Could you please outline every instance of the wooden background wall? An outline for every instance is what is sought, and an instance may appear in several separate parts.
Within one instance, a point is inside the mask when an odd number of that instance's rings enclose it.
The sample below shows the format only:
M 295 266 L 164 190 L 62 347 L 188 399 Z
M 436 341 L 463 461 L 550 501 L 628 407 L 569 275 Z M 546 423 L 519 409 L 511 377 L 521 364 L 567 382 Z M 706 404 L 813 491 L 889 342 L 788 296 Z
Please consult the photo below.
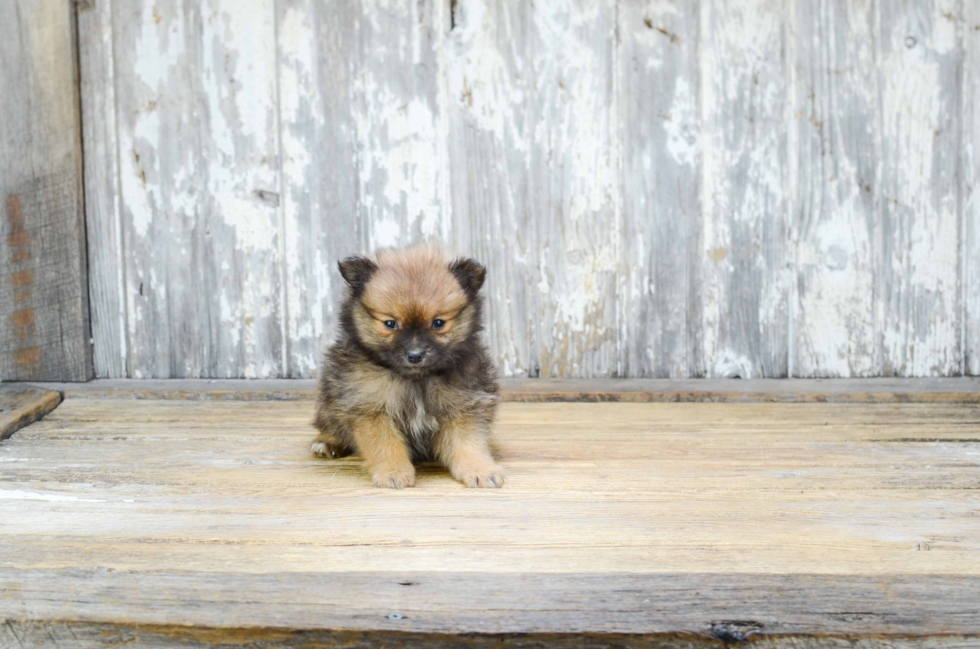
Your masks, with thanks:
M 70 0 L 0 0 L 0 209 L 0 380 L 36 380 L 83 381 L 91 378 L 93 372 L 86 267 L 85 222 L 82 191 L 82 165 L 75 11 Z
M 980 1 L 955 0 L 87 0 L 79 14 L 90 283 L 96 373 L 104 377 L 309 377 L 334 326 L 342 287 L 334 261 L 352 253 L 430 236 L 488 263 L 489 341 L 505 376 L 930 376 L 980 372 Z

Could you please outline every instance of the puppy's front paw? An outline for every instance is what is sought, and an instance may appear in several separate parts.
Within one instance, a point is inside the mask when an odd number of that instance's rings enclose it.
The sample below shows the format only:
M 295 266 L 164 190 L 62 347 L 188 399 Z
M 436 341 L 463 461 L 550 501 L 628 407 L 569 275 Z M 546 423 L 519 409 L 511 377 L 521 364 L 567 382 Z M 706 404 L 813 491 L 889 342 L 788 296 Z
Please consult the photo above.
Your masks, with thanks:
M 414 486 L 416 478 L 414 468 L 407 468 L 383 472 L 375 472 L 372 477 L 372 481 L 374 486 L 382 488 L 401 489 Z
M 456 477 L 466 486 L 472 488 L 498 488 L 504 485 L 505 479 L 503 471 L 496 465 L 489 465 L 491 466 L 477 469 L 470 469 L 462 472 Z

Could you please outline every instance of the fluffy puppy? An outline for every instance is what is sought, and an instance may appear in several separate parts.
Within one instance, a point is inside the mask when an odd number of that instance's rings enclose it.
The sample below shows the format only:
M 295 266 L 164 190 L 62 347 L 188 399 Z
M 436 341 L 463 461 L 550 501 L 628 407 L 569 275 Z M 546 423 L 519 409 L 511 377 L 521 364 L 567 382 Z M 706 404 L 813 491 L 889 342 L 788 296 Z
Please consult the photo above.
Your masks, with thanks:
M 447 467 L 453 476 L 468 487 L 501 487 L 505 477 L 489 451 L 489 435 L 498 399 L 494 368 L 479 335 L 482 329 L 482 297 L 478 294 L 485 278 L 485 268 L 471 259 L 449 259 L 435 248 L 420 246 L 378 251 L 372 258 L 350 257 L 338 265 L 349 290 L 342 306 L 339 337 L 327 352 L 319 372 L 315 427 L 320 431 L 310 450 L 320 457 L 340 457 L 359 451 L 377 487 L 402 488 L 415 485 L 415 461 L 437 460 Z

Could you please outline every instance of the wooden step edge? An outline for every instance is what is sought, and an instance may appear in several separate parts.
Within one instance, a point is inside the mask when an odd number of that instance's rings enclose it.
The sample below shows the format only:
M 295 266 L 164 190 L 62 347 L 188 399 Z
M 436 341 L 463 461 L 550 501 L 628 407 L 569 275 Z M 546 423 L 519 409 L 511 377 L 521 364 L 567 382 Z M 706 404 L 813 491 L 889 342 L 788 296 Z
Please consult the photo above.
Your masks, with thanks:
M 892 634 L 869 634 L 847 635 L 820 634 L 742 635 L 740 631 L 728 632 L 729 626 L 738 629 L 738 622 L 722 625 L 717 633 L 459 633 L 420 633 L 391 631 L 311 630 L 276 628 L 219 628 L 172 625 L 149 625 L 80 621 L 30 621 L 8 620 L 0 624 L 0 642 L 8 640 L 3 646 L 34 647 L 38 649 L 84 649 L 126 645 L 151 648 L 180 647 L 200 649 L 214 647 L 316 647 L 336 649 L 365 649 L 382 646 L 410 649 L 570 649 L 584 647 L 617 647 L 621 649 L 722 649 L 738 645 L 748 647 L 761 645 L 773 649 L 837 649 L 857 646 L 867 649 L 961 649 L 978 646 L 978 636 L 956 634 L 914 635 Z
M 61 403 L 62 397 L 59 392 L 22 383 L 6 383 L 0 385 L 0 440 L 7 439 L 21 428 L 40 419 L 53 410 Z
M 980 378 L 975 377 L 903 379 L 885 378 L 863 379 L 690 379 L 678 380 L 656 379 L 504 379 L 500 381 L 502 400 L 506 402 L 705 402 L 738 403 L 925 403 L 980 404 Z M 64 398 L 264 401 L 269 400 L 310 400 L 316 397 L 316 384 L 314 379 L 234 379 L 220 380 L 198 379 L 101 379 L 83 383 L 42 383 L 33 385 L 63 393 Z

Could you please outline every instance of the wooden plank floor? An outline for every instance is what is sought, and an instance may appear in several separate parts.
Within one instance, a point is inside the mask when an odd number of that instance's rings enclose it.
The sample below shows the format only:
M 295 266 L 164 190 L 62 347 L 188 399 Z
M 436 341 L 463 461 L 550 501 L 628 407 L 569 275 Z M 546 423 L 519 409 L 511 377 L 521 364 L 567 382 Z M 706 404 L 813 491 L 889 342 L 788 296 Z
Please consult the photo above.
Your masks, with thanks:
M 497 428 L 498 452 L 509 479 L 502 490 L 466 490 L 436 466 L 421 469 L 417 488 L 398 492 L 374 489 L 355 459 L 322 461 L 307 454 L 313 404 L 307 401 L 203 401 L 67 398 L 55 411 L 0 443 L 0 616 L 0 644 L 65 637 L 97 645 L 106 637 L 191 646 L 256 638 L 283 643 L 370 644 L 395 637 L 408 644 L 474 632 L 498 642 L 564 643 L 575 633 L 606 634 L 624 646 L 641 640 L 706 646 L 750 634 L 770 640 L 829 642 L 856 636 L 896 646 L 929 636 L 932 646 L 976 646 L 980 623 L 980 406 L 975 404 L 713 403 L 503 403 Z

